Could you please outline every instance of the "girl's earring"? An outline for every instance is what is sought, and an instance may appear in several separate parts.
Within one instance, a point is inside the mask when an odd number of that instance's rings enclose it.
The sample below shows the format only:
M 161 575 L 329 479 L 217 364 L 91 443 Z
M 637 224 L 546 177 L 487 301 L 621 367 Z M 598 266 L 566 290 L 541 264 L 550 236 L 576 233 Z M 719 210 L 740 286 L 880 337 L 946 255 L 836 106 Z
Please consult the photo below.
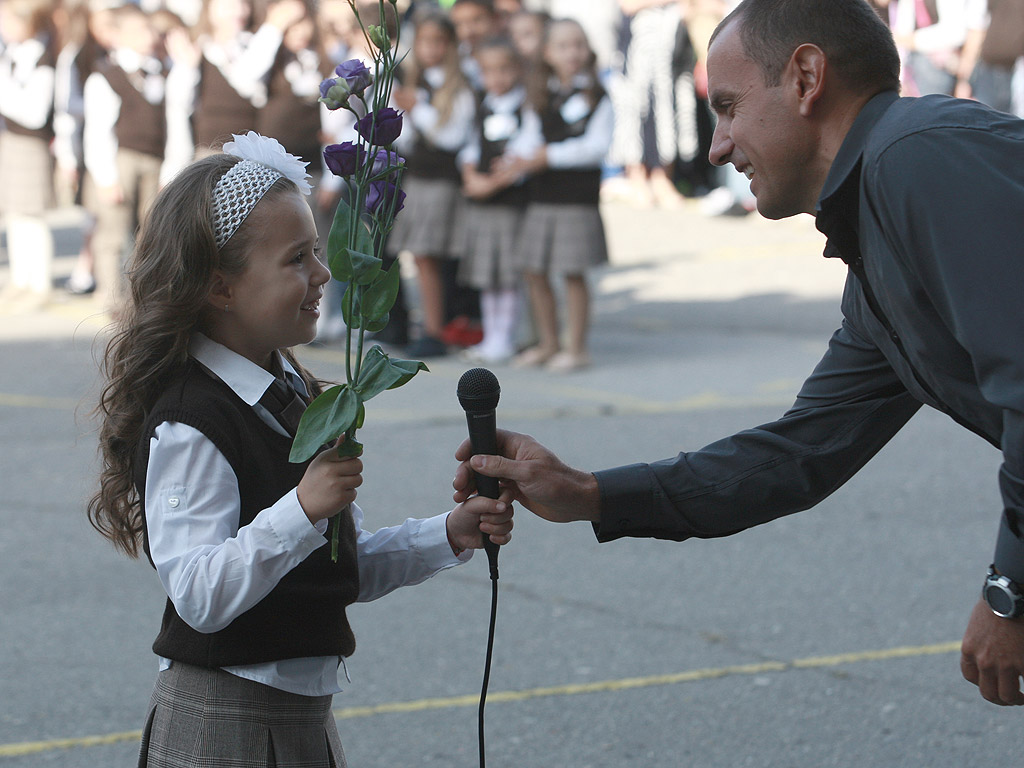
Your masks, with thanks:
M 230 305 L 226 304 L 224 306 L 224 311 L 227 312 L 229 311 L 229 306 Z

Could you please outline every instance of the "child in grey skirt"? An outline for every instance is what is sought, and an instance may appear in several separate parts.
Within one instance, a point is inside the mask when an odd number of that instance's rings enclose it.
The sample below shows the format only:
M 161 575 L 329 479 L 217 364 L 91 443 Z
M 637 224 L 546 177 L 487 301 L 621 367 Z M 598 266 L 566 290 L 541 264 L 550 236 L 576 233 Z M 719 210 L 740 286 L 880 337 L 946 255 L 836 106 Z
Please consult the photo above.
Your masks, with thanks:
M 590 300 L 585 271 L 608 260 L 606 241 L 599 206 L 602 161 L 610 142 L 615 120 L 610 100 L 598 81 L 594 64 L 595 58 L 581 26 L 574 20 L 557 20 L 548 26 L 542 48 L 542 57 L 533 74 L 530 92 L 531 103 L 540 116 L 545 145 L 531 159 L 510 162 L 513 171 L 534 173 L 527 185 L 527 206 L 517 252 L 529 289 L 538 344 L 522 352 L 514 362 L 521 366 L 546 365 L 549 370 L 568 372 L 588 366 L 590 360 L 587 348 Z M 559 309 L 550 279 L 561 276 L 565 281 L 566 340 L 563 350 L 558 318 Z
M 526 90 L 522 82 L 522 66 L 512 42 L 502 37 L 480 43 L 475 54 L 486 90 L 478 100 L 473 141 L 460 154 L 464 191 L 468 199 L 459 251 L 461 261 L 459 280 L 481 291 L 481 314 L 484 336 L 480 344 L 467 350 L 467 357 L 476 362 L 493 363 L 510 359 L 515 352 L 515 335 L 519 314 L 522 272 L 517 253 L 525 196 L 520 173 L 508 170 L 513 159 L 531 157 L 541 144 L 539 119 L 526 103 Z

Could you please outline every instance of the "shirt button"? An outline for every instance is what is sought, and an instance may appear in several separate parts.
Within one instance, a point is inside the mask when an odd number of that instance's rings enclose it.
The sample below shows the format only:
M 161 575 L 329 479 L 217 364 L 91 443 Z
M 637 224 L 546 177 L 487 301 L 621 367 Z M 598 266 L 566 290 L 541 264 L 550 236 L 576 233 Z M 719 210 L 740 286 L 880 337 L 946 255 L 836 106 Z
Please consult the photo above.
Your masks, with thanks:
M 168 500 L 168 505 L 172 508 L 177 508 L 180 503 L 180 499 L 177 497 L 170 497 Z

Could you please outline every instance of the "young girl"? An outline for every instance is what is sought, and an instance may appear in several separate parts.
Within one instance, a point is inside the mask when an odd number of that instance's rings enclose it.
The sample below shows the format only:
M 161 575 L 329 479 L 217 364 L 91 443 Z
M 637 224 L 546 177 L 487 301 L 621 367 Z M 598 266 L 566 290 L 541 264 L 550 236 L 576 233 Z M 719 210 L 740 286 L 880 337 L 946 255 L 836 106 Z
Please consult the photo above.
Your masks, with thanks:
M 515 335 L 519 315 L 521 272 L 515 259 L 525 196 L 518 175 L 504 170 L 499 161 L 506 159 L 532 157 L 541 143 L 540 125 L 536 115 L 525 103 L 526 89 L 521 83 L 521 64 L 513 45 L 505 38 L 495 38 L 479 44 L 477 57 L 486 91 L 478 101 L 473 141 L 460 153 L 464 194 L 469 197 L 459 251 L 461 257 L 460 280 L 481 290 L 481 312 L 484 336 L 480 344 L 467 350 L 469 359 L 485 363 L 504 362 L 516 352 Z
M 52 233 L 43 213 L 54 205 L 53 166 L 50 145 L 53 135 L 53 99 L 56 57 L 50 27 L 50 7 L 41 0 L 4 0 L 0 5 L 0 121 L 4 126 L 0 131 L 0 176 L 4 181 L 0 188 L 0 213 L 6 226 L 10 281 L 3 293 L 4 309 L 33 309 L 46 303 L 50 297 L 54 247 Z
M 144 730 L 139 765 L 151 768 L 229 764 L 237 766 L 345 766 L 344 757 L 331 709 L 340 665 L 356 646 L 344 609 L 353 602 L 371 600 L 466 560 L 463 550 L 478 547 L 483 531 L 499 544 L 509 541 L 511 503 L 477 498 L 439 516 L 369 533 L 361 529 L 363 514 L 354 501 L 361 479 L 361 460 L 340 458 L 330 447 L 303 465 L 287 462 L 296 418 L 321 384 L 299 365 L 288 347 L 313 340 L 327 271 L 317 256 L 317 232 L 302 192 L 308 192 L 303 165 L 273 141 L 251 133 L 182 171 L 158 196 L 136 246 L 130 272 L 131 298 L 105 356 L 106 385 L 100 406 L 103 465 L 100 489 L 88 506 L 91 523 L 128 555 L 148 554 L 169 597 L 154 650 L 160 658 L 160 670 Z M 341 514 L 342 534 L 338 562 L 332 562 L 324 534 L 329 519 Z
M 417 18 L 410 65 L 404 71 L 402 86 L 394 91 L 393 100 L 405 113 L 405 127 L 398 148 L 407 161 L 402 185 L 408 194 L 403 215 L 397 219 L 388 242 L 389 250 L 396 255 L 406 249 L 414 254 L 418 273 L 423 328 L 421 337 L 408 350 L 409 356 L 416 359 L 443 355 L 447 351 L 442 336 L 445 319 L 445 294 L 442 277 L 443 263 L 451 258 L 459 213 L 463 202 L 456 153 L 469 139 L 473 126 L 474 100 L 460 67 L 454 27 L 444 15 L 434 12 Z
M 581 25 L 573 20 L 558 20 L 548 26 L 539 63 L 531 89 L 531 100 L 541 119 L 545 145 L 531 159 L 511 162 L 514 171 L 539 173 L 527 184 L 528 205 L 519 242 L 519 259 L 525 271 L 539 343 L 518 356 L 515 363 L 525 366 L 546 364 L 549 369 L 566 372 L 589 365 L 586 342 L 589 325 L 589 294 L 585 273 L 588 268 L 607 261 L 607 248 L 599 207 L 601 165 L 613 132 L 614 116 L 611 103 L 597 79 L 594 56 Z M 565 278 L 567 349 L 561 350 L 557 304 L 550 277 L 559 275 Z

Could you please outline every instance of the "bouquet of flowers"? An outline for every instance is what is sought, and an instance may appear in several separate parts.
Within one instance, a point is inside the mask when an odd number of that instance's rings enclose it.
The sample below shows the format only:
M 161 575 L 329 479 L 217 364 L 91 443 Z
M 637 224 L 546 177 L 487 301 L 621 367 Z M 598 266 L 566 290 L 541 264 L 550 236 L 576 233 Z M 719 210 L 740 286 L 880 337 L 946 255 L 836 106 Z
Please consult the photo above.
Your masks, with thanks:
M 347 193 L 338 205 L 327 242 L 328 263 L 334 279 L 348 284 L 342 300 L 342 313 L 346 327 L 346 383 L 327 389 L 308 406 L 298 427 L 289 458 L 296 463 L 307 460 L 323 446 L 344 434 L 345 439 L 338 449 L 341 455 L 358 456 L 363 448 L 354 435 L 364 424 L 365 402 L 388 389 L 399 388 L 427 366 L 421 361 L 391 359 L 377 344 L 364 353 L 364 334 L 384 329 L 398 293 L 400 277 L 398 261 L 385 271 L 381 257 L 385 242 L 405 197 L 400 187 L 404 161 L 392 148 L 402 129 L 402 115 L 388 106 L 398 63 L 395 52 L 399 34 L 392 41 L 387 29 L 384 0 L 378 0 L 382 25 L 364 25 L 354 0 L 347 0 L 373 52 L 372 70 L 357 58 L 338 64 L 334 76 L 321 82 L 321 100 L 330 110 L 344 109 L 354 114 L 357 141 L 327 146 L 323 152 L 328 169 L 344 180 Z M 336 516 L 332 521 L 332 559 L 337 560 L 339 524 Z

